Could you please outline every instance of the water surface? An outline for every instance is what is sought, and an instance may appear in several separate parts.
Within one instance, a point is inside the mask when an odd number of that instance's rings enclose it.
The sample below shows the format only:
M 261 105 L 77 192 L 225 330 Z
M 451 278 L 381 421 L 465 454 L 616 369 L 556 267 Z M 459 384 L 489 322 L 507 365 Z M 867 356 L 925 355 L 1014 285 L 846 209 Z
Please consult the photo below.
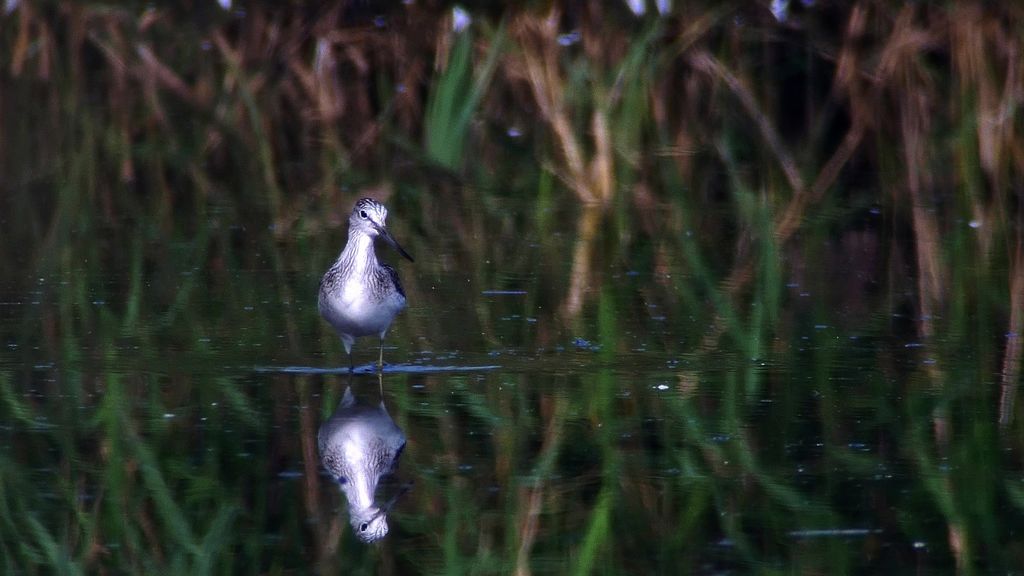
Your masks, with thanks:
M 991 4 L 774 3 L 678 5 L 666 15 L 597 2 L 513 5 L 486 13 L 436 3 L 402 2 L 377 15 L 364 3 L 326 3 L 305 11 L 290 5 L 207 3 L 195 10 L 81 5 L 36 10 L 29 2 L 9 2 L 0 44 L 0 422 L 0 572 L 7 574 L 528 574 L 1012 573 L 1024 564 L 1024 434 L 1018 401 L 1024 302 L 1021 196 L 1019 13 Z M 417 262 L 378 247 L 400 273 L 410 303 L 387 336 L 381 377 L 374 338 L 357 341 L 353 375 L 340 341 L 317 312 L 317 282 L 345 243 L 347 213 L 361 196 L 376 196 L 390 209 L 388 227 Z M 317 436 L 348 390 L 367 406 L 383 405 L 406 440 L 393 476 L 380 479 L 374 505 L 387 509 L 388 534 L 368 545 L 354 535 L 347 496 L 322 465 Z
M 52 278 L 13 278 L 4 290 L 5 347 L 2 353 L 3 429 L 7 520 L 37 528 L 23 537 L 61 560 L 60 546 L 91 549 L 113 565 L 143 570 L 153 561 L 190 563 L 197 559 L 234 570 L 421 572 L 459 571 L 560 573 L 587 564 L 595 571 L 720 573 L 756 569 L 835 570 L 918 569 L 950 565 L 950 542 L 968 522 L 987 528 L 975 536 L 992 549 L 991 567 L 1008 566 L 1018 551 L 1000 536 L 1021 519 L 1012 503 L 1024 484 L 1017 438 L 999 429 L 993 358 L 940 339 L 924 346 L 907 319 L 873 303 L 865 314 L 830 313 L 828 290 L 792 284 L 783 292 L 773 335 L 763 338 L 726 328 L 718 337 L 711 303 L 697 309 L 675 298 L 666 279 L 689 274 L 683 265 L 658 272 L 621 261 L 598 271 L 608 279 L 588 289 L 583 313 L 568 319 L 559 301 L 565 286 L 545 285 L 544 272 L 484 265 L 473 271 L 440 264 L 457 256 L 410 235 L 397 208 L 391 224 L 416 251 L 417 265 L 399 264 L 410 302 L 387 338 L 382 400 L 409 441 L 394 478 L 381 484 L 378 501 L 384 503 L 404 482 L 414 484 L 389 513 L 391 531 L 382 542 L 366 547 L 352 536 L 341 491 L 320 466 L 315 435 L 346 387 L 371 404 L 379 398 L 375 342 L 360 340 L 355 348 L 357 371 L 350 376 L 342 347 L 316 313 L 315 284 L 344 234 L 328 230 L 308 268 L 284 247 L 281 269 L 178 270 L 179 291 L 166 290 L 164 309 L 140 309 L 131 321 L 131 298 L 161 300 L 157 275 L 113 269 L 99 285 L 79 288 Z M 534 239 L 533 250 L 563 252 L 570 232 Z

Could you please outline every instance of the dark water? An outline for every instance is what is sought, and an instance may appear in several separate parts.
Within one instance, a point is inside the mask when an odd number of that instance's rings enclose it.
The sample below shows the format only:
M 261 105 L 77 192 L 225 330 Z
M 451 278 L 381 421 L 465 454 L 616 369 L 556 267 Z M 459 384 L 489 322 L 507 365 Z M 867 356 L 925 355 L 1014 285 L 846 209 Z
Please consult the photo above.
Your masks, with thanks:
M 145 229 L 123 245 L 104 245 L 102 226 L 83 244 L 58 250 L 68 261 L 53 275 L 11 274 L 0 289 L 0 475 L 5 572 L 147 572 L 154 570 L 265 573 L 746 573 L 945 572 L 966 555 L 984 571 L 1013 571 L 1024 559 L 1017 533 L 1024 496 L 1019 425 L 1000 425 L 1002 331 L 976 315 L 925 343 L 898 279 L 882 273 L 810 266 L 801 275 L 782 273 L 776 295 L 755 294 L 723 309 L 680 245 L 651 239 L 627 243 L 610 228 L 585 240 L 570 209 L 519 236 L 508 223 L 536 217 L 514 202 L 490 213 L 479 207 L 451 209 L 450 218 L 433 218 L 444 205 L 391 200 L 391 227 L 418 260 L 412 265 L 379 248 L 404 278 L 410 303 L 387 337 L 382 380 L 374 374 L 375 341 L 356 342 L 356 374 L 348 375 L 343 348 L 316 312 L 316 282 L 344 240 L 344 225 L 281 237 L 263 229 L 239 229 L 215 222 L 168 242 L 145 241 Z M 408 440 L 393 477 L 382 479 L 375 498 L 380 506 L 395 496 L 387 537 L 367 546 L 354 537 L 342 491 L 320 464 L 316 434 L 349 387 L 359 401 L 376 406 L 382 384 L 385 408 Z M 585 274 L 579 312 L 568 311 L 575 276 Z M 458 236 L 453 223 L 476 218 L 486 225 L 469 235 Z M 583 267 L 572 262 L 589 241 L 595 246 Z
M 0 574 L 874 574 L 1021 573 L 1024 562 L 1024 430 L 1018 398 L 1024 326 L 1024 147 L 1020 140 L 1022 12 L 1012 3 L 677 2 L 669 14 L 639 13 L 640 2 L 487 3 L 391 2 L 279 3 L 8 3 L 0 22 L 0 97 Z M 375 374 L 376 341 L 357 341 L 353 375 L 341 343 L 317 311 L 317 283 L 346 240 L 346 215 L 360 196 L 375 196 L 389 207 L 389 228 L 416 263 L 378 247 L 400 273 L 410 304 L 387 335 L 384 373 Z M 341 465 L 372 454 L 373 475 Z M 335 473 L 322 463 L 323 446 L 337 446 Z M 355 431 L 348 445 L 330 431 Z

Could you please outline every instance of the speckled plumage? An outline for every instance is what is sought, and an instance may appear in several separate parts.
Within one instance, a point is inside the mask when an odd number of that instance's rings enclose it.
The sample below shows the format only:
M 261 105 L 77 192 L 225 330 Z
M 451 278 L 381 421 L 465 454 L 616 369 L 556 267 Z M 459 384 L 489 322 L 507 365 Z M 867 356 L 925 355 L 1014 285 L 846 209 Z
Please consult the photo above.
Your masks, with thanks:
M 350 215 L 348 240 L 342 252 L 321 279 L 318 298 L 319 313 L 333 326 L 351 359 L 351 349 L 356 338 L 371 335 L 379 335 L 381 342 L 380 368 L 382 366 L 383 339 L 394 318 L 406 305 L 405 293 L 395 269 L 379 261 L 374 250 L 374 240 L 379 237 L 389 243 L 403 256 L 413 261 L 386 229 L 387 208 L 375 200 L 364 198 L 356 202 Z

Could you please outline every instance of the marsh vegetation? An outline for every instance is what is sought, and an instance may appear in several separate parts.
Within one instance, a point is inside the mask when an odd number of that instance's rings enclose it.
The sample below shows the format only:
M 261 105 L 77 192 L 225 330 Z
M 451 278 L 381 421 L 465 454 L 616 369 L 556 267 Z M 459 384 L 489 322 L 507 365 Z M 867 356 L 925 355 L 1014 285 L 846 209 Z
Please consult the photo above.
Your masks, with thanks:
M 1005 572 L 1024 563 L 1017 527 L 1024 518 L 1024 431 L 1016 402 L 1024 326 L 1024 180 L 1022 10 L 1013 3 L 791 2 L 776 16 L 767 3 L 675 2 L 668 13 L 634 13 L 625 2 L 536 3 L 514 8 L 410 1 L 378 9 L 359 2 L 166 5 L 11 1 L 0 20 L 0 571 L 7 573 L 650 573 L 938 571 Z M 347 213 L 362 195 L 386 200 L 394 233 L 418 260 L 398 264 L 410 303 L 388 337 L 385 401 L 409 443 L 397 474 L 416 483 L 390 512 L 388 537 L 368 548 L 351 536 L 341 493 L 319 468 L 315 435 L 348 384 L 343 346 L 316 312 L 316 282 L 344 243 Z M 356 374 L 353 390 L 373 397 L 378 381 Z

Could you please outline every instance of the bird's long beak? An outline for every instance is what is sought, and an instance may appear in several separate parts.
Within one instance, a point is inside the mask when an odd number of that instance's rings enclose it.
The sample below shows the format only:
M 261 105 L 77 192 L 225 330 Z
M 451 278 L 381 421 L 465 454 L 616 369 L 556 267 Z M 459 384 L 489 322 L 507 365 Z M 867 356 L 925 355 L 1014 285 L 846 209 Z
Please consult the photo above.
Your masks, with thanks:
M 400 254 L 411 262 L 415 262 L 411 255 L 403 249 L 387 230 L 385 227 L 374 224 L 374 226 L 378 232 L 380 237 L 397 250 Z
M 392 498 L 371 517 L 371 520 L 381 516 L 383 516 L 390 512 L 400 498 L 410 491 L 414 484 L 415 483 L 411 481 L 401 486 L 399 490 Z

